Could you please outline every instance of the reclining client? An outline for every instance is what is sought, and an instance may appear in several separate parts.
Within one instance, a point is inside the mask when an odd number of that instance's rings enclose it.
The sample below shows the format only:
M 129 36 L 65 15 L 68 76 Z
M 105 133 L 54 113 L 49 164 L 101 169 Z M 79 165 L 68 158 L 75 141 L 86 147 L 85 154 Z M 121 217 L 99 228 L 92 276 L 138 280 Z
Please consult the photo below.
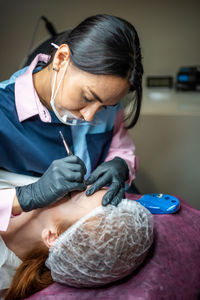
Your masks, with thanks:
M 132 200 L 123 199 L 117 207 L 110 205 L 105 207 L 101 205 L 102 199 L 107 189 L 101 189 L 89 197 L 86 196 L 84 192 L 73 192 L 55 204 L 45 208 L 38 209 L 28 212 L 24 212 L 11 220 L 7 232 L 1 232 L 2 242 L 6 245 L 9 254 L 13 254 L 12 258 L 18 268 L 10 285 L 3 285 L 0 289 L 5 289 L 9 288 L 5 296 L 5 300 L 12 299 L 18 299 L 25 298 L 42 289 L 48 286 L 55 281 L 59 283 L 65 284 L 76 287 L 98 287 L 120 279 L 129 274 L 141 264 L 145 257 L 152 243 L 153 237 L 153 217 L 149 211 L 138 203 Z

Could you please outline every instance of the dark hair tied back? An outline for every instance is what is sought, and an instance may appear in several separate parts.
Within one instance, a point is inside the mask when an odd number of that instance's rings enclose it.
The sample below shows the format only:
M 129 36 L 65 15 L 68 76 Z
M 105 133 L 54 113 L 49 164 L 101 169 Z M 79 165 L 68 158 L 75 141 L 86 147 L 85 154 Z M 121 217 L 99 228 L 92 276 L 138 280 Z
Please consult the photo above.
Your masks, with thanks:
M 99 14 L 86 19 L 74 28 L 61 34 L 55 42 L 59 45 L 63 43 L 69 44 L 70 52 L 70 59 L 76 67 L 82 70 L 93 74 L 110 75 L 115 75 L 129 80 L 130 84 L 130 91 L 135 91 L 135 97 L 130 101 L 133 103 L 131 111 L 126 119 L 130 120 L 127 128 L 130 128 L 134 126 L 139 118 L 142 98 L 142 80 L 143 70 L 140 46 L 138 35 L 133 25 L 121 18 L 104 14 Z M 52 61 L 53 57 L 51 57 L 49 63 Z
M 136 123 L 139 117 L 141 108 L 142 98 L 142 79 L 144 71 L 143 72 L 142 58 L 140 45 L 139 38 L 136 31 L 135 35 L 134 44 L 134 66 L 130 74 L 129 81 L 129 82 L 131 86 L 130 91 L 135 91 L 135 101 L 132 101 L 132 108 L 129 113 L 129 114 L 126 119 L 130 118 L 131 119 L 132 112 L 135 111 L 135 113 L 134 117 L 131 122 L 127 127 L 128 129 L 133 127 Z

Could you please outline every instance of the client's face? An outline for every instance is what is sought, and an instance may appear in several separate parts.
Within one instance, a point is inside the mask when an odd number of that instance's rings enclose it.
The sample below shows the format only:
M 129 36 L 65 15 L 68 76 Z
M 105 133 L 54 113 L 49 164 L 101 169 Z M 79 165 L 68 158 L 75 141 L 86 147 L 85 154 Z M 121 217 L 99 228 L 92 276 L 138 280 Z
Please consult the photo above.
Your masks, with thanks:
M 89 213 L 94 209 L 99 206 L 101 206 L 102 198 L 106 192 L 106 189 L 103 189 L 88 197 L 85 195 L 85 191 L 81 192 L 72 192 L 70 198 L 68 195 L 53 205 L 48 207 L 38 209 L 28 212 L 23 212 L 18 216 L 10 220 L 9 227 L 6 233 L 9 234 L 9 238 L 11 238 L 17 234 L 17 238 L 19 238 L 19 245 L 21 241 L 21 237 L 23 234 L 23 247 L 17 249 L 12 245 L 13 249 L 15 248 L 15 251 L 13 250 L 21 259 L 22 258 L 40 242 L 43 241 L 47 247 L 51 247 L 52 244 L 57 237 L 64 231 L 72 225 L 81 218 Z M 30 232 L 32 233 L 30 238 Z
M 51 212 L 52 217 L 56 223 L 63 221 L 61 220 L 66 221 L 71 225 L 84 216 L 90 212 L 95 208 L 99 206 L 101 206 L 102 198 L 106 192 L 107 191 L 105 188 L 98 191 L 89 197 L 85 195 L 85 191 L 81 192 L 73 192 L 71 193 L 71 197 L 67 196 L 62 200 L 58 202 L 55 206 L 49 209 L 49 212 Z

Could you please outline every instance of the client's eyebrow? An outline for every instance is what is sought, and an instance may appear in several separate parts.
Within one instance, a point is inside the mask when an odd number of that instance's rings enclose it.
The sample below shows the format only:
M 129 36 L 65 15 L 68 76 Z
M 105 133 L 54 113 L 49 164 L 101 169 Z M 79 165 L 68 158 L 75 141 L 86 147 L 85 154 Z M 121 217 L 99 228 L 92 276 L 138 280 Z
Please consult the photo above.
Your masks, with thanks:
M 103 100 L 92 90 L 87 86 L 90 92 L 93 96 L 95 98 L 101 103 L 103 103 Z

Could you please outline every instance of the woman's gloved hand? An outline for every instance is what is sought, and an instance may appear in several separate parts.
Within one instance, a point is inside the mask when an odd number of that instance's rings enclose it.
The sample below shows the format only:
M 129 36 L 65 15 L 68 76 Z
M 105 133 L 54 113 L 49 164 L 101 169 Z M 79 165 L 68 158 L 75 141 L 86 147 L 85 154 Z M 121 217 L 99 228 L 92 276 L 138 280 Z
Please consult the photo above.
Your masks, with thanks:
M 115 157 L 113 160 L 106 162 L 103 163 L 99 166 L 97 168 L 90 176 L 85 182 L 88 185 L 92 184 L 92 186 L 86 191 L 86 195 L 89 196 L 93 194 L 94 192 L 107 185 L 110 185 L 108 192 L 105 194 L 102 200 L 102 205 L 106 206 L 107 204 L 111 204 L 117 206 L 122 199 L 124 198 L 125 194 L 125 181 L 128 179 L 129 175 L 129 170 L 125 160 L 119 157 Z
M 21 187 L 16 187 L 16 194 L 20 205 L 23 211 L 30 211 L 37 208 L 41 208 L 46 206 L 57 201 L 71 191 L 77 190 L 81 191 L 86 189 L 86 186 L 83 182 L 86 171 L 86 167 L 82 160 L 78 157 L 73 155 L 57 160 L 53 161 L 49 167 L 37 182 Z

